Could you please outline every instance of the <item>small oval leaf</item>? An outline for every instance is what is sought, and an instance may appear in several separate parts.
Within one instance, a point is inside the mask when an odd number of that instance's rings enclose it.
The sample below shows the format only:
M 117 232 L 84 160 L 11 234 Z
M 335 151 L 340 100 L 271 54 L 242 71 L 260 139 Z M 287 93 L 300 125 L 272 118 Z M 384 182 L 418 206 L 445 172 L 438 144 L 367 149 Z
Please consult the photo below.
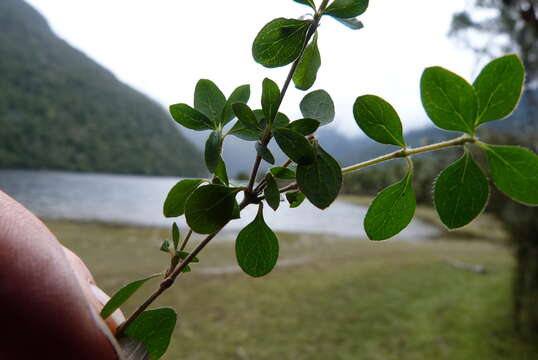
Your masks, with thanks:
M 122 306 L 140 287 L 149 280 L 152 279 L 164 276 L 161 274 L 155 274 L 140 280 L 134 281 L 124 286 L 112 296 L 102 309 L 100 315 L 104 319 L 106 319 Z
M 288 168 L 279 166 L 280 167 L 275 167 L 270 169 L 270 172 L 275 178 L 280 179 L 287 180 L 291 180 L 295 179 L 296 175 L 294 171 Z
M 488 180 L 480 168 L 475 162 L 468 152 L 465 155 L 447 168 L 441 172 L 435 183 L 434 198 L 434 204 L 438 214 L 443 223 L 450 229 L 454 229 L 462 227 L 468 224 L 481 214 L 484 210 L 487 204 L 490 192 Z
M 300 3 L 306 5 L 310 7 L 314 10 L 316 9 L 316 8 L 315 4 L 313 0 L 292 0 L 298 3 Z
M 297 181 L 299 188 L 309 200 L 312 204 L 321 209 L 327 208 L 335 200 L 339 193 L 342 185 L 342 175 L 341 168 L 337 161 L 333 158 L 318 145 L 315 160 L 309 165 L 299 164 L 296 173 Z
M 185 205 L 189 196 L 196 190 L 203 181 L 198 179 L 186 179 L 180 181 L 170 190 L 164 203 L 163 211 L 164 217 L 177 217 L 183 215 L 185 211 Z
M 258 122 L 256 117 L 254 113 L 249 106 L 243 103 L 236 103 L 232 105 L 235 115 L 244 127 L 257 133 L 260 131 Z
M 316 90 L 306 95 L 303 99 L 300 104 L 300 108 L 302 113 L 305 118 L 311 118 L 319 121 L 321 125 L 325 125 L 333 121 L 335 116 L 335 109 L 334 104 L 329 94 L 324 90 Z
M 278 85 L 273 81 L 271 79 L 265 78 L 262 85 L 262 95 L 261 102 L 266 121 L 268 119 L 271 125 L 278 111 L 280 104 L 280 91 Z
M 229 180 L 225 163 L 222 157 L 219 157 L 215 171 L 214 175 L 225 185 L 228 186 L 229 184 Z
M 214 173 L 219 159 L 222 151 L 223 138 L 221 132 L 216 130 L 211 133 L 206 142 L 205 147 L 205 159 L 206 165 L 210 173 Z
M 311 21 L 281 18 L 278 18 L 265 25 L 255 38 L 252 49 L 252 53 L 255 61 L 266 67 L 271 68 L 284 66 L 289 64 L 298 58 L 301 52 Z
M 276 265 L 279 253 L 279 246 L 277 237 L 264 221 L 262 208 L 261 206 L 255 219 L 240 232 L 236 240 L 236 255 L 238 263 L 242 270 L 249 275 L 255 277 L 260 277 L 269 273 Z
M 216 84 L 209 80 L 205 79 L 200 79 L 196 85 L 194 97 L 194 108 L 202 113 L 215 124 L 219 122 L 226 103 L 226 99 L 224 95 L 217 86 Z
M 366 216 L 364 220 L 364 227 L 370 240 L 385 240 L 396 235 L 406 228 L 411 221 L 414 215 L 416 207 L 416 199 L 414 190 L 412 184 L 413 173 L 409 172 L 402 181 L 385 189 L 376 196 L 369 208 Z
M 377 142 L 384 144 L 392 144 L 402 147 L 406 146 L 404 141 L 401 121 L 397 113 L 391 105 L 380 97 L 372 95 L 364 95 L 356 99 L 353 110 L 355 121 L 365 134 Z
M 319 127 L 320 126 L 320 122 L 316 120 L 307 118 L 303 118 L 305 119 L 300 119 L 292 122 L 286 127 L 297 132 L 305 136 L 307 136 L 313 134 Z
M 475 81 L 473 85 L 477 93 L 479 105 L 477 124 L 481 124 L 490 121 L 499 120 L 508 116 L 514 111 L 521 97 L 525 79 L 525 70 L 521 61 L 517 55 L 507 55 L 492 61 L 487 65 L 483 69 Z
M 172 238 L 174 245 L 174 250 L 178 250 L 177 249 L 179 245 L 180 235 L 179 227 L 177 226 L 176 222 L 174 222 L 172 228 Z
M 478 100 L 474 89 L 466 80 L 455 74 L 441 67 L 432 67 L 425 70 L 421 79 L 421 97 L 423 105 L 430 119 L 440 128 L 447 130 L 464 132 L 469 134 L 473 134 L 475 129 L 475 121 L 477 117 L 478 105 Z
M 255 145 L 255 150 L 256 148 L 257 153 L 261 158 L 267 162 L 272 165 L 275 163 L 275 159 L 271 152 L 267 146 L 258 141 Z
M 522 147 L 516 146 L 492 146 L 488 145 L 486 148 L 487 160 L 491 171 L 491 175 L 497 188 L 513 199 L 524 204 L 533 205 L 538 205 L 538 156 L 534 153 Z
M 313 40 L 306 48 L 295 72 L 292 78 L 297 89 L 304 90 L 310 89 L 314 84 L 316 80 L 318 71 L 321 66 L 321 57 L 318 45 L 318 36 L 316 32 Z
M 229 188 L 219 185 L 211 184 L 199 188 L 188 198 L 185 215 L 187 222 L 191 229 L 196 232 L 202 234 L 210 234 L 219 229 L 232 219 L 234 213 L 235 196 L 240 189 L 234 188 Z
M 141 342 L 145 347 L 151 360 L 158 360 L 164 355 L 170 343 L 171 337 L 176 325 L 177 315 L 175 311 L 171 308 L 158 308 L 151 310 L 147 310 L 141 313 L 130 325 L 125 331 L 125 335 Z
M 302 134 L 286 128 L 274 129 L 273 134 L 277 143 L 282 151 L 292 160 L 298 164 L 311 164 L 314 160 L 315 156 L 313 148 L 309 142 Z
M 336 20 L 347 27 L 352 30 L 359 30 L 363 28 L 364 26 L 364 24 L 356 18 L 335 18 L 335 20 Z
M 194 130 L 200 131 L 213 129 L 214 125 L 212 123 L 205 115 L 189 106 L 185 104 L 174 104 L 169 107 L 170 114 L 176 122 L 185 127 Z
M 330 4 L 324 12 L 324 14 L 339 18 L 352 18 L 360 15 L 364 13 L 367 9 L 369 4 L 369 0 L 335 0 Z
M 238 120 L 234 125 L 229 131 L 228 134 L 235 136 L 243 140 L 248 141 L 256 141 L 261 139 L 262 133 L 260 130 L 254 130 L 250 128 L 245 127 L 243 123 L 242 122 Z
M 271 174 L 267 174 L 265 178 L 266 182 L 266 187 L 264 191 L 264 195 L 269 206 L 275 211 L 277 210 L 280 204 L 280 194 L 278 186 L 275 180 Z
M 233 103 L 247 103 L 250 98 L 250 85 L 244 85 L 235 89 L 227 100 L 222 113 L 221 120 L 221 124 L 224 125 L 228 124 L 235 116 L 232 107 Z
M 298 191 L 292 191 L 294 192 L 290 192 L 286 193 L 286 198 L 290 206 L 290 208 L 295 208 L 300 206 L 306 198 L 306 197 L 302 192 Z

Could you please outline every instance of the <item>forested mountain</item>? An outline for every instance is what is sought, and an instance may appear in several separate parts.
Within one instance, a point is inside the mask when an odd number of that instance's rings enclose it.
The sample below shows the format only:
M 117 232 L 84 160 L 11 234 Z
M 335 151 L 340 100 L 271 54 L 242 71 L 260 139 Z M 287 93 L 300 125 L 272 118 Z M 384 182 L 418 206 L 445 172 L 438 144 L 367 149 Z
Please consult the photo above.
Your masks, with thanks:
M 144 95 L 117 80 L 114 75 L 59 38 L 52 32 L 45 19 L 23 0 L 0 0 L 0 168 L 60 169 L 82 171 L 166 175 L 200 175 L 205 173 L 201 153 L 181 134 L 164 109 Z

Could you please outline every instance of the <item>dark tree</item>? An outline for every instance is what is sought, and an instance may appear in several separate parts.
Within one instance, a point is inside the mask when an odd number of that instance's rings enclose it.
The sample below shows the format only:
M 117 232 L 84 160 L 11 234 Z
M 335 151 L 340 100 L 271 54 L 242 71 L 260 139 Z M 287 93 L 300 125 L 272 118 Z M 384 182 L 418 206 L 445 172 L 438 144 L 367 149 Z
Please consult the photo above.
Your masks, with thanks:
M 527 75 L 527 88 L 519 111 L 513 116 L 510 129 L 496 129 L 494 124 L 480 135 L 491 141 L 500 141 L 504 143 L 523 144 L 535 151 L 538 151 L 538 93 L 536 89 L 538 85 L 538 0 L 471 0 L 466 10 L 454 15 L 450 35 L 462 42 L 472 49 L 481 57 L 492 57 L 509 52 L 517 52 L 525 64 Z M 513 289 L 514 323 L 517 330 L 532 342 L 538 334 L 538 209 L 516 204 L 501 194 L 493 192 L 490 210 L 495 213 L 508 229 L 515 252 L 516 264 Z
M 536 88 L 538 79 L 538 48 L 537 44 L 538 34 L 538 0 L 471 0 L 466 10 L 454 15 L 450 35 L 463 42 L 477 53 L 489 57 L 494 57 L 509 52 L 516 52 L 521 56 L 526 68 L 528 85 Z

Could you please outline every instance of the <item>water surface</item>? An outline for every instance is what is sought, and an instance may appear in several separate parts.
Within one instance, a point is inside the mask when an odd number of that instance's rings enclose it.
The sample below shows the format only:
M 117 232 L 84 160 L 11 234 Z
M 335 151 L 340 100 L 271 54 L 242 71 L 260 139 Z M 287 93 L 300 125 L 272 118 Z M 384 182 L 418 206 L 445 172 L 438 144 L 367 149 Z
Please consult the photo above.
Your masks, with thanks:
M 169 190 L 180 179 L 169 177 L 157 177 L 39 171 L 5 171 L 0 171 L 0 189 L 7 193 L 26 206 L 40 217 L 52 219 L 91 221 L 149 226 L 169 226 L 173 220 L 165 218 L 162 214 L 162 204 Z M 303 233 L 329 234 L 357 238 L 366 238 L 362 224 L 366 212 L 366 208 L 342 201 L 336 201 L 329 209 L 321 211 L 306 201 L 298 208 L 290 209 L 287 203 L 283 202 L 277 213 L 266 206 L 265 215 L 267 223 L 276 231 Z M 439 232 L 436 228 L 416 218 L 397 238 L 411 241 L 435 236 Z M 253 219 L 256 213 L 256 207 L 252 206 L 244 210 L 242 218 L 231 222 L 227 227 L 227 231 L 239 231 Z M 184 216 L 176 220 L 180 226 L 185 227 Z

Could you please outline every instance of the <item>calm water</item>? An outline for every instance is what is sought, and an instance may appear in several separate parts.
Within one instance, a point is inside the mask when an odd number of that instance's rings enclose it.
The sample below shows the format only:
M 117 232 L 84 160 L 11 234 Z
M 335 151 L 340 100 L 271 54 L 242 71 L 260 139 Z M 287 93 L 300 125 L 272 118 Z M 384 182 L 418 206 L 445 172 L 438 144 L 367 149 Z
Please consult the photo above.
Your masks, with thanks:
M 169 190 L 178 180 L 178 178 L 92 174 L 84 174 L 61 172 L 16 171 L 0 171 L 0 189 L 22 203 L 39 216 L 50 219 L 65 219 L 154 226 L 168 226 L 172 223 L 162 215 L 162 204 Z M 340 201 L 335 202 L 329 209 L 322 211 L 305 201 L 299 208 L 291 209 L 283 202 L 278 212 L 274 212 L 267 206 L 264 214 L 267 222 L 275 231 L 330 234 L 353 237 L 366 237 L 362 225 L 366 212 L 365 208 Z M 414 220 L 407 229 L 398 235 L 398 239 L 413 240 L 422 239 L 436 235 L 439 230 L 419 220 Z M 238 231 L 252 220 L 256 212 L 256 207 L 248 207 L 242 214 L 242 218 L 231 223 L 226 227 L 230 231 Z M 177 223 L 185 226 L 183 216 Z

